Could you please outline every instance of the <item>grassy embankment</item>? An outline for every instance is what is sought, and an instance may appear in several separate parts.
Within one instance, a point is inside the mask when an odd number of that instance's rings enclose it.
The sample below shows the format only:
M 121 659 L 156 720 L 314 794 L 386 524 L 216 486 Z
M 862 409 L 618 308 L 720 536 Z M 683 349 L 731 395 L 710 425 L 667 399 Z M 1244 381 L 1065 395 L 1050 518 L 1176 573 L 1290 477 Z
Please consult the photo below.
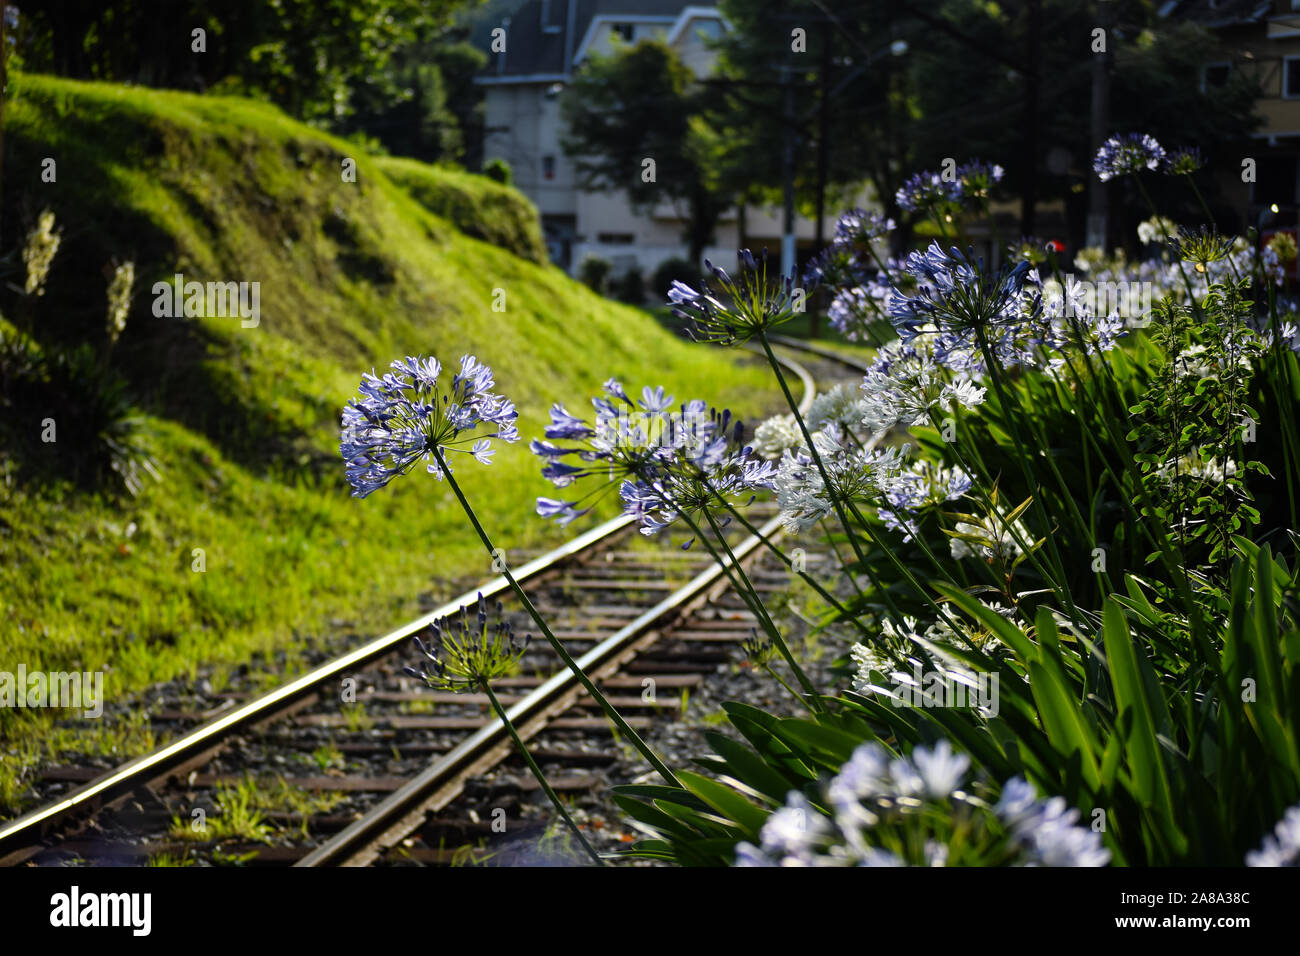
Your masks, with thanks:
M 419 593 L 452 594 L 452 585 L 489 576 L 491 568 L 445 485 L 420 473 L 360 502 L 348 496 L 337 451 L 338 412 L 365 371 L 408 353 L 433 353 L 449 365 L 469 351 L 494 367 L 499 389 L 517 402 L 524 442 L 501 451 L 490 468 L 464 463 L 459 472 L 485 522 L 507 549 L 536 549 L 574 534 L 533 517 L 533 499 L 549 491 L 526 447 L 557 399 L 579 410 L 611 375 L 633 386 L 661 382 L 681 399 L 697 395 L 746 411 L 771 387 L 759 370 L 737 367 L 733 355 L 682 343 L 641 312 L 600 298 L 537 259 L 542 248 L 535 212 L 517 193 L 476 177 L 368 155 L 254 102 L 20 75 L 5 112 L 4 251 L 11 253 L 42 208 L 53 209 L 64 237 L 43 298 L 31 299 L 9 288 L 0 293 L 0 313 L 43 345 L 104 339 L 105 263 L 134 260 L 137 289 L 124 335 L 108 360 L 127 378 L 163 477 L 134 497 L 41 477 L 40 464 L 0 454 L 0 670 L 105 670 L 109 706 L 150 683 L 236 667 L 344 628 L 369 637 L 414 615 Z M 2 710 L 0 714 L 0 814 L 13 813 L 37 766 L 86 754 L 123 756 L 150 745 L 147 718 L 73 720 L 67 711 Z M 156 318 L 151 286 L 179 272 L 196 281 L 259 281 L 261 314 L 257 328 L 243 328 L 238 317 Z M 45 156 L 57 160 L 57 182 L 40 181 Z M 340 175 L 346 157 L 356 161 L 356 183 Z M 193 571 L 195 549 L 203 549 L 206 571 Z M 9 428 L 40 428 L 39 422 L 9 421 Z M 511 246 L 518 255 L 466 233 Z M 502 289 L 505 311 L 491 308 Z

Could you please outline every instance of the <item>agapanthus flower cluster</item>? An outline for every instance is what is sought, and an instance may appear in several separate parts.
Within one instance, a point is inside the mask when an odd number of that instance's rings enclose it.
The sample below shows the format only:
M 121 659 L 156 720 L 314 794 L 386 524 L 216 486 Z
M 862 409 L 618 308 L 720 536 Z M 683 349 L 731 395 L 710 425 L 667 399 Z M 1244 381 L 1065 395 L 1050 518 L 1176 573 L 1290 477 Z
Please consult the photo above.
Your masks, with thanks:
M 825 425 L 833 424 L 843 428 L 855 428 L 861 424 L 866 410 L 865 403 L 859 394 L 855 394 L 858 390 L 843 384 L 837 384 L 827 391 L 817 394 L 804 417 L 806 425 L 810 432 L 822 429 Z
M 879 509 L 879 515 L 887 528 L 903 531 L 903 542 L 910 542 L 919 532 L 919 521 L 924 513 L 946 503 L 963 497 L 972 487 L 972 479 L 960 467 L 944 468 L 924 459 L 918 459 L 907 468 L 900 470 L 883 490 L 883 502 Z
M 1025 363 L 1039 326 L 1042 309 L 1041 289 L 1031 279 L 1031 264 L 1024 260 L 995 272 L 985 269 L 982 262 L 954 248 L 945 252 L 934 242 L 925 252 L 914 252 L 907 257 L 904 268 L 916 281 L 916 291 L 909 295 L 896 292 L 889 302 L 889 315 L 902 341 L 908 343 L 921 334 L 933 335 L 936 360 L 952 369 L 954 357 L 981 356 L 984 345 L 1004 366 Z
M 928 421 L 931 409 L 947 410 L 955 406 L 974 408 L 983 403 L 987 389 L 976 384 L 970 373 L 951 375 L 937 363 L 934 348 L 938 336 L 921 334 L 907 342 L 893 341 L 880 348 L 860 387 L 863 393 L 862 423 L 869 432 L 873 433 L 900 426 L 907 427 Z M 978 368 L 977 362 L 968 356 L 952 363 L 965 368 Z M 949 361 L 958 359 L 955 347 L 948 354 Z
M 988 200 L 993 186 L 1002 180 L 1004 173 L 1002 166 L 977 160 L 972 160 L 958 167 L 956 173 L 959 190 L 959 199 L 963 202 Z
M 1184 481 L 1199 484 L 1221 485 L 1225 480 L 1237 476 L 1239 469 L 1234 458 L 1226 457 L 1221 460 L 1215 455 L 1205 459 L 1195 453 L 1179 457 L 1176 461 L 1166 462 L 1156 472 L 1160 479 L 1168 484 Z
M 625 512 L 637 518 L 642 534 L 653 535 L 679 519 L 712 512 L 724 506 L 726 498 L 739 499 L 773 487 L 777 467 L 774 462 L 755 456 L 751 447 L 745 444 L 743 424 L 732 421 L 730 412 L 709 409 L 707 423 L 703 428 L 704 438 L 691 441 L 669 441 L 674 455 L 659 460 L 657 470 L 623 481 L 619 491 Z
M 1002 180 L 1005 171 L 1001 166 L 977 160 L 973 160 L 956 167 L 950 176 L 930 171 L 919 172 L 908 178 L 894 196 L 901 209 L 910 212 L 948 212 L 963 204 L 977 203 L 988 199 L 993 186 Z
M 811 435 L 822 464 L 821 468 L 805 446 L 789 452 L 780 460 L 774 484 L 781 519 L 788 533 L 797 533 L 807 530 L 834 511 L 836 500 L 842 503 L 874 500 L 900 467 L 906 449 L 875 450 L 866 448 L 849 433 L 829 423 L 824 429 Z M 822 473 L 823 468 L 829 481 L 829 489 Z
M 950 552 L 954 559 L 980 557 L 987 561 L 1014 563 L 1025 553 L 1022 542 L 1033 547 L 1035 542 L 1022 521 L 1015 519 L 1010 521 L 1002 514 L 987 514 L 983 515 L 964 515 L 965 520 L 957 522 L 950 536 Z
M 877 212 L 856 208 L 842 214 L 836 224 L 834 234 L 825 249 L 807 265 L 804 276 L 805 283 L 810 287 L 826 282 L 839 289 L 851 288 L 863 281 L 875 269 L 876 257 L 872 250 L 872 244 L 896 228 L 895 221 Z
M 1189 175 L 1201 169 L 1205 164 L 1205 160 L 1200 150 L 1195 147 L 1180 147 L 1168 151 L 1164 164 L 1164 171 L 1170 175 Z
M 977 686 L 978 677 L 965 661 L 949 649 L 973 649 L 992 655 L 1003 645 L 995 633 L 981 626 L 960 625 L 960 634 L 949 621 L 940 620 L 923 627 L 915 617 L 904 615 L 899 625 L 887 618 L 880 620 L 880 632 L 871 644 L 857 643 L 850 647 L 850 656 L 854 664 L 852 690 L 863 697 L 875 696 L 883 691 L 886 696 L 894 696 L 893 691 L 880 685 L 878 676 L 893 681 L 896 686 L 910 686 L 920 691 L 915 674 L 922 670 L 922 662 L 915 655 L 919 647 L 924 646 L 938 671 L 930 674 L 969 687 Z M 1014 609 L 981 601 L 983 606 L 1008 619 L 1015 615 Z M 913 666 L 913 673 L 908 673 L 904 666 Z
M 1259 849 L 1246 853 L 1245 864 L 1250 867 L 1293 867 L 1300 866 L 1300 804 L 1288 809 L 1275 827 L 1273 833 L 1265 836 Z
M 1100 180 L 1104 182 L 1116 177 L 1140 172 L 1157 170 L 1165 160 L 1165 151 L 1154 138 L 1147 134 L 1132 133 L 1112 136 L 1102 145 L 1094 159 L 1093 167 Z
M 728 413 L 710 409 L 703 400 L 693 400 L 670 412 L 674 399 L 661 388 L 644 387 L 641 398 L 634 402 L 617 380 L 605 382 L 604 396 L 591 399 L 596 413 L 594 425 L 570 415 L 558 402 L 551 410 L 551 423 L 545 430 L 545 440 L 533 440 L 531 450 L 546 461 L 542 473 L 558 488 L 566 488 L 583 479 L 597 478 L 597 487 L 578 502 L 539 497 L 536 512 L 565 524 L 590 510 L 592 501 L 617 484 L 625 512 L 637 517 L 644 533 L 652 534 L 681 516 L 718 503 L 721 496 L 738 496 L 771 487 L 776 466 L 754 455 L 745 443 L 743 426 Z
M 1033 236 L 1024 236 L 1006 247 L 1007 254 L 1014 259 L 1026 260 L 1035 266 L 1046 262 L 1048 258 L 1048 245 L 1043 239 Z
M 131 301 L 135 275 L 135 267 L 131 260 L 115 267 L 113 278 L 110 283 L 107 294 L 107 307 L 106 330 L 110 346 L 115 344 L 124 330 Z
M 804 292 L 795 288 L 793 277 L 769 276 L 767 250 L 757 260 L 748 249 L 738 251 L 740 270 L 735 278 L 706 259 L 705 264 L 712 275 L 714 286 L 702 279 L 699 292 L 679 280 L 674 281 L 668 293 L 675 315 L 690 322 L 690 331 L 697 340 L 727 344 L 743 343 L 788 321 L 804 310 Z
M 1173 221 L 1165 217 L 1154 216 L 1142 222 L 1136 227 L 1139 240 L 1143 245 L 1149 245 L 1154 242 L 1163 242 L 1178 235 L 1178 228 Z
M 1043 309 L 1040 330 L 1042 354 L 1047 368 L 1059 368 L 1065 361 L 1065 353 L 1072 349 L 1089 355 L 1112 350 L 1118 339 L 1127 334 L 1125 319 L 1121 317 L 1120 310 L 1135 312 L 1134 303 L 1117 289 L 1115 305 L 1108 313 L 1098 309 L 1097 305 L 1109 305 L 1109 301 L 1099 302 L 1098 283 L 1086 287 L 1071 275 L 1065 275 L 1063 284 L 1052 278 L 1042 284 Z M 1141 308 L 1140 298 L 1136 309 Z
M 869 246 L 872 241 L 883 237 L 896 228 L 894 220 L 880 213 L 859 208 L 855 208 L 842 214 L 836 223 L 832 243 L 838 245 L 855 249 L 862 249 Z
M 802 444 L 803 438 L 794 415 L 788 413 L 776 415 L 766 420 L 755 428 L 752 446 L 755 453 L 766 460 L 779 460 L 787 450 L 796 448 Z
M 1003 785 L 1001 797 L 995 804 L 978 793 L 988 787 L 969 778 L 970 758 L 954 751 L 946 740 L 932 747 L 917 746 L 909 756 L 895 757 L 875 741 L 862 744 L 820 792 L 819 803 L 830 811 L 820 812 L 804 794 L 792 790 L 784 806 L 771 814 L 761 830 L 761 847 L 743 841 L 736 847 L 736 866 L 933 866 L 956 865 L 1057 866 L 1105 866 L 1111 857 L 1097 833 L 1076 825 L 1078 811 L 1067 807 L 1063 798 L 1039 799 L 1028 783 L 1016 777 Z
M 960 197 L 960 183 L 955 180 L 946 180 L 938 173 L 930 171 L 917 172 L 906 180 L 896 192 L 895 199 L 900 208 L 909 212 L 925 212 L 942 209 L 957 203 Z
M 434 357 L 409 357 L 392 363 L 391 370 L 380 377 L 367 372 L 359 387 L 361 398 L 350 400 L 343 410 L 340 448 L 353 497 L 365 497 L 411 469 L 417 462 L 427 461 L 427 471 L 441 480 L 449 453 L 469 453 L 482 464 L 490 464 L 495 449 L 491 439 L 514 443 L 519 437 L 515 422 L 518 414 L 512 402 L 490 391 L 495 383 L 491 369 L 470 355 L 464 355 L 449 387 L 439 384 L 443 366 Z M 478 431 L 482 425 L 494 429 L 485 435 Z
M 475 689 L 490 681 L 515 674 L 530 641 L 529 635 L 522 640 L 516 638 L 510 623 L 502 615 L 502 606 L 498 601 L 490 618 L 487 602 L 479 593 L 475 617 L 471 623 L 468 607 L 462 607 L 459 617 L 450 616 L 439 619 L 430 624 L 433 640 L 428 646 L 418 636 L 413 639 L 422 657 L 419 667 L 405 667 L 405 672 L 423 681 L 428 687 L 456 692 Z

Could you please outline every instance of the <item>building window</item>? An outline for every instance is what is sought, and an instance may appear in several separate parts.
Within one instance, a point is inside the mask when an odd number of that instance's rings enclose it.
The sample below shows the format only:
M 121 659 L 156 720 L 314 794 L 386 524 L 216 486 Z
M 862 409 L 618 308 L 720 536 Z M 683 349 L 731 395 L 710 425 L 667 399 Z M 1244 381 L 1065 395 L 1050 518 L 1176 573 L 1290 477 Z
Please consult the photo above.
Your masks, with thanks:
M 621 233 L 601 232 L 597 234 L 597 240 L 600 244 L 613 245 L 631 245 L 635 243 L 635 235 L 631 233 Z
M 1202 70 L 1201 87 L 1203 91 L 1226 86 L 1230 75 L 1231 65 L 1226 63 L 1213 63 L 1205 65 Z
M 631 43 L 634 36 L 634 25 L 631 23 L 616 23 L 611 26 L 611 32 L 619 35 L 624 42 Z
M 553 180 L 555 175 L 555 157 L 552 155 L 544 155 L 542 158 L 542 177 L 546 180 Z
M 1284 61 L 1283 82 L 1283 98 L 1300 98 L 1300 57 L 1286 57 Z

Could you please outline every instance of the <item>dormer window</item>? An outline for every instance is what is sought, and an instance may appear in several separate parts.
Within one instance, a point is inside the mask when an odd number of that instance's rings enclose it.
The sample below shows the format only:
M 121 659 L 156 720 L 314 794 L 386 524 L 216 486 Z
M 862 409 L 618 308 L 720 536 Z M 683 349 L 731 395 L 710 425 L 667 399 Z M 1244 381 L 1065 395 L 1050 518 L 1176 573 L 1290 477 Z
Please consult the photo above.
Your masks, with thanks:
M 611 32 L 621 37 L 624 42 L 631 43 L 633 40 L 635 29 L 634 24 L 630 23 L 614 23 L 611 27 Z

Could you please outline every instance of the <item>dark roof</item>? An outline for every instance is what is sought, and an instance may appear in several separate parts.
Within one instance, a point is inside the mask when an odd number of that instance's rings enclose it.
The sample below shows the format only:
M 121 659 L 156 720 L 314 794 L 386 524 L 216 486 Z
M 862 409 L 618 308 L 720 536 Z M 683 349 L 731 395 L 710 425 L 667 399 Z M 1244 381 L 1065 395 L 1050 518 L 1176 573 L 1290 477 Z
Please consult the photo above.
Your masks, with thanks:
M 1157 9 L 1166 17 L 1197 22 L 1208 28 L 1217 28 L 1261 22 L 1278 12 L 1272 0 L 1173 0 L 1157 4 Z
M 490 52 L 491 30 L 503 25 L 500 18 L 478 23 L 472 35 L 472 42 L 493 57 L 481 75 L 486 77 L 565 73 L 565 50 L 575 54 L 596 15 L 617 16 L 677 16 L 688 6 L 713 6 L 710 0 L 615 0 L 572 0 L 574 8 L 573 39 L 566 44 L 565 30 L 571 0 L 526 0 L 510 15 L 504 69 L 499 69 L 496 55 Z M 542 28 L 547 25 L 558 27 L 554 32 L 547 32 Z M 546 23 L 542 19 L 544 8 L 547 14 Z

